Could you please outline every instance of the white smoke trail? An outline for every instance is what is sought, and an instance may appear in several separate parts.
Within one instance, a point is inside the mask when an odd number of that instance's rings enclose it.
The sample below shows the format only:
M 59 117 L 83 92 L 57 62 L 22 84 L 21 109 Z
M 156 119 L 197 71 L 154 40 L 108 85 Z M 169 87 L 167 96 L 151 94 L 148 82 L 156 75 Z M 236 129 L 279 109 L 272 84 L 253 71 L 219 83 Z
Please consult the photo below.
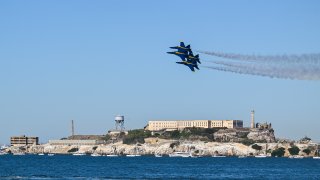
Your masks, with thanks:
M 312 69 L 308 68 L 286 67 L 266 66 L 262 66 L 258 64 L 248 64 L 229 62 L 217 61 L 213 61 L 211 62 L 222 66 L 216 67 L 218 66 L 204 66 L 204 67 L 220 71 L 233 72 L 233 73 L 246 74 L 252 75 L 263 76 L 274 78 L 290 79 L 303 80 L 320 80 L 320 69 L 318 68 L 314 68 Z
M 296 63 L 303 64 L 307 63 L 309 64 L 320 65 L 320 53 L 307 54 L 295 55 L 251 55 L 232 53 L 217 52 L 203 51 L 197 51 L 197 52 L 205 54 L 223 58 L 236 60 L 249 61 L 253 61 L 269 63 L 280 63 L 285 64 Z

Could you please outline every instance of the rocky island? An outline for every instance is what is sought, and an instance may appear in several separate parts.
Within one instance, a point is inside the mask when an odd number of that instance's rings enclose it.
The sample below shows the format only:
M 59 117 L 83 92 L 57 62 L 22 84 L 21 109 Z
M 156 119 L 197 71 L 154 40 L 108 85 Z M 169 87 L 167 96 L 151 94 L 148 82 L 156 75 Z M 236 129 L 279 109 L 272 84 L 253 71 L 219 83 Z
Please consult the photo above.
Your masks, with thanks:
M 306 137 L 297 142 L 285 140 L 277 140 L 274 135 L 274 130 L 261 128 L 260 129 L 240 128 L 236 129 L 216 128 L 207 129 L 197 128 L 187 128 L 180 131 L 177 130 L 168 132 L 164 131 L 160 133 L 153 133 L 143 129 L 133 130 L 126 133 L 112 134 L 108 134 L 104 136 L 86 137 L 87 139 L 94 138 L 98 139 L 104 143 L 89 145 L 61 144 L 46 143 L 48 144 L 25 146 L 13 146 L 6 149 L 7 152 L 12 153 L 22 152 L 39 154 L 40 153 L 67 154 L 80 153 L 91 154 L 95 153 L 103 155 L 108 155 L 112 154 L 121 155 L 135 154 L 144 155 L 153 155 L 155 154 L 168 155 L 175 152 L 188 152 L 195 156 L 213 156 L 217 155 L 230 156 L 255 156 L 261 154 L 269 156 L 275 156 L 279 157 L 284 156 L 298 155 L 307 157 L 316 155 L 318 149 L 318 145 L 310 141 L 312 140 Z M 85 136 L 75 137 L 70 137 L 65 141 L 72 140 L 77 141 L 77 138 L 83 139 Z

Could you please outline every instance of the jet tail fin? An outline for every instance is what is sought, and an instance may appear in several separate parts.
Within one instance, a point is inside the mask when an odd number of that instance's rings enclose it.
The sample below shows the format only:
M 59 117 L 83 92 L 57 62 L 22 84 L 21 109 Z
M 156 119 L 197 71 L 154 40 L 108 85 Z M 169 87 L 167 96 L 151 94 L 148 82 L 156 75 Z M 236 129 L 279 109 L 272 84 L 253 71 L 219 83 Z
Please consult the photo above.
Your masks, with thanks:
M 199 54 L 198 54 L 194 57 L 196 57 L 196 61 L 200 64 L 201 64 L 199 56 Z

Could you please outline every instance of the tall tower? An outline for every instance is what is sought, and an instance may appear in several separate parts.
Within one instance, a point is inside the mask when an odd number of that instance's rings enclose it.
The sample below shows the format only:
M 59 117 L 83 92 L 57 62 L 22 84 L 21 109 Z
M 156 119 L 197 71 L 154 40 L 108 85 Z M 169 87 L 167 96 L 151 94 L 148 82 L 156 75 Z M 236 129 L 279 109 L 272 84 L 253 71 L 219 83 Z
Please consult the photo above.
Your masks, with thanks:
M 115 124 L 116 130 L 118 130 L 123 131 L 124 129 L 124 116 L 118 115 L 116 116 L 115 117 Z
M 74 136 L 74 122 L 75 121 L 71 120 L 71 135 Z
M 249 127 L 254 128 L 255 128 L 254 114 L 255 112 L 253 109 L 251 112 L 251 119 L 250 117 L 251 122 L 251 126 Z

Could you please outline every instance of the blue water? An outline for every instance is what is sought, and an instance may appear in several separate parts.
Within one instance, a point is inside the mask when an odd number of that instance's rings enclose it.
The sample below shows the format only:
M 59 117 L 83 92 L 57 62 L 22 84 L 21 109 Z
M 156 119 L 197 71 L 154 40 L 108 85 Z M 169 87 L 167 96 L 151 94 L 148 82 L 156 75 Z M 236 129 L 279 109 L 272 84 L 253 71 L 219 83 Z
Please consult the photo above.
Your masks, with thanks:
M 311 158 L 301 159 L 275 158 L 225 158 L 214 158 L 210 157 L 202 158 L 171 158 L 167 157 L 157 158 L 149 156 L 141 157 L 100 157 L 63 155 L 49 156 L 39 156 L 35 155 L 17 156 L 8 155 L 4 156 L 0 156 L 0 179 L 155 179 L 153 178 L 162 179 L 259 179 L 320 179 L 320 160 L 315 160 Z

